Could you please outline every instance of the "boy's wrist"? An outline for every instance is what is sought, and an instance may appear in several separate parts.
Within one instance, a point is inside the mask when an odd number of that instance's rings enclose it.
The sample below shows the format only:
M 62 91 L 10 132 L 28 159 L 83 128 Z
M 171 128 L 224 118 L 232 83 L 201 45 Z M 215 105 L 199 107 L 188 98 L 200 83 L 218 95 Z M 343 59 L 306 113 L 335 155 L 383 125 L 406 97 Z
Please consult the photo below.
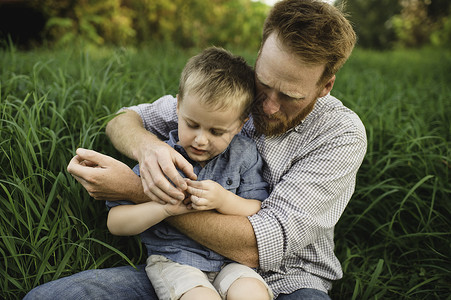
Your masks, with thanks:
M 219 197 L 218 204 L 219 204 L 216 209 L 219 212 L 223 214 L 229 214 L 232 209 L 236 204 L 236 195 L 233 193 L 227 190 L 226 189 L 224 194 Z

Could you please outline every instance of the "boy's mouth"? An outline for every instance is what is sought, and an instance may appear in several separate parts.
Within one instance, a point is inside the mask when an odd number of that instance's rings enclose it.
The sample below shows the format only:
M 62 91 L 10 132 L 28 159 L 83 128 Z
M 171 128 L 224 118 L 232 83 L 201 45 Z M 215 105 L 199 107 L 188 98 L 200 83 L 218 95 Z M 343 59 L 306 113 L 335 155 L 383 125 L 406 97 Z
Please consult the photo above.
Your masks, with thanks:
M 199 149 L 195 147 L 191 146 L 190 147 L 190 148 L 193 154 L 197 155 L 201 155 L 206 153 L 208 151 L 200 149 Z

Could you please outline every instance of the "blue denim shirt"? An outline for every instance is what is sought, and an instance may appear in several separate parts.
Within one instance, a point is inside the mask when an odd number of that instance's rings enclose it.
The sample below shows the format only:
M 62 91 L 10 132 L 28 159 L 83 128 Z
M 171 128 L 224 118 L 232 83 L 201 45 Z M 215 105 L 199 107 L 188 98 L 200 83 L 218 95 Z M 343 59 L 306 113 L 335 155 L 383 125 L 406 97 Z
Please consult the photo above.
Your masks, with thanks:
M 263 162 L 253 141 L 245 136 L 238 135 L 234 137 L 226 150 L 208 162 L 203 168 L 196 162 L 191 160 L 181 146 L 177 145 L 178 139 L 177 129 L 170 132 L 169 139 L 167 143 L 184 156 L 193 166 L 199 180 L 212 180 L 218 183 L 226 189 L 246 199 L 265 200 L 268 196 L 268 185 L 263 179 L 261 173 Z M 141 240 L 145 245 L 149 255 L 162 255 L 178 263 L 192 266 L 207 272 L 219 271 L 223 264 L 230 261 L 226 258 L 196 242 L 164 222 L 160 222 L 140 234 Z M 121 204 L 134 204 L 128 201 L 106 201 L 108 208 Z M 139 166 L 135 165 L 133 171 L 139 175 Z

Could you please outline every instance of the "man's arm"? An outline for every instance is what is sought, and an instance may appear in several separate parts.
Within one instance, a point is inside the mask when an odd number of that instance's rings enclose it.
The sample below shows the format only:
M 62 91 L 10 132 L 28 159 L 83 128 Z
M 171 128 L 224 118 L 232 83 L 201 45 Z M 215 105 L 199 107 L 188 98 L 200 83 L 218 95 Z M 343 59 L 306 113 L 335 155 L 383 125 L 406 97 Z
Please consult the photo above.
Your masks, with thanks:
M 91 150 L 79 148 L 76 152 L 78 154 L 72 158 L 67 167 L 68 172 L 86 189 L 90 196 L 97 200 L 108 200 L 112 201 L 121 200 L 128 200 L 137 203 L 141 203 L 151 201 L 144 193 L 140 178 L 125 164 L 109 156 Z
M 184 195 L 181 191 L 185 190 L 187 186 L 184 180 L 180 175 L 175 166 L 182 170 L 186 176 L 195 180 L 197 176 L 193 173 L 193 168 L 183 156 L 165 143 L 161 141 L 153 134 L 144 128 L 141 117 L 135 112 L 131 110 L 124 110 L 107 124 L 106 133 L 115 147 L 119 151 L 140 163 L 140 173 L 144 191 L 153 201 L 176 203 L 184 199 Z M 178 189 L 173 186 L 166 178 L 165 174 L 177 185 Z
M 257 267 L 259 263 L 256 238 L 252 227 L 247 217 L 224 215 L 209 211 L 202 211 L 168 218 L 167 221 L 184 233 L 205 246 L 231 259 L 252 267 Z M 77 154 L 70 162 L 67 169 L 85 188 L 91 196 L 98 200 L 129 200 L 135 203 L 143 203 L 149 201 L 148 197 L 144 194 L 140 178 L 126 165 L 115 159 L 92 150 L 78 149 Z
M 105 132 L 116 149 L 128 157 L 138 161 L 142 155 L 141 150 L 145 152 L 148 145 L 153 142 L 158 141 L 158 138 L 144 128 L 141 117 L 135 112 L 131 110 L 121 110 L 118 115 L 107 124 Z M 129 134 L 132 130 L 133 134 Z
M 202 211 L 168 218 L 166 221 L 179 230 L 196 241 L 222 255 L 250 267 L 259 267 L 259 257 L 257 247 L 257 243 L 253 228 L 247 217 L 241 216 L 224 215 L 213 211 Z

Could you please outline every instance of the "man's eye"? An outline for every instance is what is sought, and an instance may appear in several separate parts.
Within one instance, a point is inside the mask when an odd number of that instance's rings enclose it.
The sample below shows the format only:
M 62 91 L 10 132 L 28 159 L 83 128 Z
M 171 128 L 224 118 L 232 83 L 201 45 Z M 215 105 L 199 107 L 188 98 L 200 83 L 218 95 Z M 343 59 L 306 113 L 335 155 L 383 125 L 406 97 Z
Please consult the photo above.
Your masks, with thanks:
M 293 97 L 283 94 L 282 94 L 281 98 L 286 101 L 294 102 L 299 101 L 301 101 L 305 99 L 304 97 L 298 98 Z

